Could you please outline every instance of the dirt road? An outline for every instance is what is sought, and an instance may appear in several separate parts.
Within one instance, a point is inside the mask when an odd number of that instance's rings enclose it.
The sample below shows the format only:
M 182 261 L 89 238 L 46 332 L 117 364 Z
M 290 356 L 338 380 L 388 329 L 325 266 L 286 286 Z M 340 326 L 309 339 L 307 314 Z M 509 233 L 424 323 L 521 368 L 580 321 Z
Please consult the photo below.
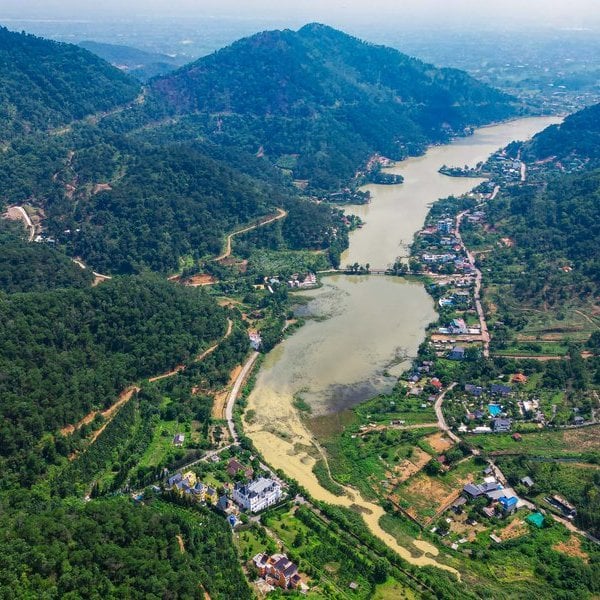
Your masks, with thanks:
M 28 230 L 28 241 L 31 242 L 34 240 L 35 234 L 35 227 L 29 216 L 22 206 L 10 206 L 7 210 L 4 216 L 10 220 L 19 220 L 23 221 L 25 225 Z
M 445 420 L 443 413 L 442 407 L 443 403 L 446 393 L 453 389 L 458 383 L 454 382 L 445 390 L 440 395 L 436 401 L 434 407 L 438 421 L 438 425 L 440 429 L 446 433 L 454 442 L 458 443 L 461 441 L 459 437 L 454 434 L 449 428 Z

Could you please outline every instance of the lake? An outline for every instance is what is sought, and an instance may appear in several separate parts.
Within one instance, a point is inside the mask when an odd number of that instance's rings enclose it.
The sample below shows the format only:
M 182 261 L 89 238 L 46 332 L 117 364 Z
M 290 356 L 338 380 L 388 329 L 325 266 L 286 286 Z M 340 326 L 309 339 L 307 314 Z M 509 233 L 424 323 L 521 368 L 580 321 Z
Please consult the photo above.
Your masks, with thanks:
M 372 532 L 409 561 L 418 565 L 431 564 L 445 568 L 436 561 L 437 548 L 419 540 L 422 556 L 416 558 L 378 526 L 383 510 L 380 506 L 364 500 L 356 490 L 347 489 L 345 496 L 335 496 L 320 486 L 312 470 L 316 460 L 324 455 L 316 439 L 295 407 L 295 399 L 300 398 L 311 406 L 313 416 L 341 411 L 390 388 L 399 374 L 415 356 L 428 324 L 435 319 L 433 302 L 420 283 L 384 276 L 336 276 L 324 278 L 322 288 L 306 294 L 310 299 L 305 311 L 319 320 L 312 320 L 268 354 L 257 377 L 256 385 L 248 400 L 249 421 L 244 428 L 268 463 L 292 476 L 317 499 L 340 505 L 359 507 Z M 369 205 L 346 208 L 364 218 L 366 225 L 350 235 L 350 247 L 342 258 L 342 265 L 350 263 L 370 263 L 373 268 L 388 266 L 398 256 L 405 256 L 414 235 L 422 226 L 430 205 L 439 198 L 466 193 L 483 180 L 447 177 L 438 173 L 440 166 L 473 166 L 513 140 L 523 140 L 561 119 L 544 117 L 523 119 L 479 129 L 472 136 L 458 139 L 446 146 L 431 147 L 424 156 L 402 161 L 388 171 L 404 175 L 404 184 L 390 186 L 370 185 L 373 200 Z

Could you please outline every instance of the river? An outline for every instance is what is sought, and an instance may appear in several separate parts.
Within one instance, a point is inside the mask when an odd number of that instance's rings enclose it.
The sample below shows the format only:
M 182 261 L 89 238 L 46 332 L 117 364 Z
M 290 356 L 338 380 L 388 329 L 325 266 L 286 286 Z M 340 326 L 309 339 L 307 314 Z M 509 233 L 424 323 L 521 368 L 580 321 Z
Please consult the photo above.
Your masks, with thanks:
M 325 277 L 322 288 L 309 293 L 308 313 L 320 319 L 311 321 L 273 350 L 266 358 L 258 375 L 255 387 L 248 400 L 249 419 L 244 428 L 268 463 L 292 476 L 317 499 L 340 505 L 359 507 L 372 532 L 407 560 L 418 565 L 433 565 L 452 570 L 436 561 L 437 547 L 422 541 L 416 546 L 424 553 L 418 557 L 399 545 L 393 537 L 381 529 L 379 521 L 384 509 L 374 503 L 366 501 L 354 490 L 348 490 L 345 496 L 335 496 L 320 486 L 312 470 L 321 449 L 294 406 L 294 398 L 299 396 L 311 406 L 314 415 L 340 411 L 390 388 L 394 379 L 416 353 L 419 344 L 424 338 L 426 325 L 435 319 L 433 303 L 421 284 L 384 276 L 343 276 Z M 446 146 L 431 147 L 424 156 L 405 160 L 389 170 L 404 175 L 404 184 L 387 186 L 371 185 L 372 201 L 369 205 L 348 209 L 364 218 L 367 224 L 350 235 L 350 248 L 342 258 L 342 263 L 370 263 L 372 267 L 384 267 L 406 252 L 406 246 L 422 226 L 429 207 L 436 199 L 467 192 L 481 180 L 447 177 L 437 173 L 440 166 L 472 166 L 515 139 L 525 139 L 560 119 L 544 117 L 523 119 L 479 129 L 472 136 L 459 139 Z

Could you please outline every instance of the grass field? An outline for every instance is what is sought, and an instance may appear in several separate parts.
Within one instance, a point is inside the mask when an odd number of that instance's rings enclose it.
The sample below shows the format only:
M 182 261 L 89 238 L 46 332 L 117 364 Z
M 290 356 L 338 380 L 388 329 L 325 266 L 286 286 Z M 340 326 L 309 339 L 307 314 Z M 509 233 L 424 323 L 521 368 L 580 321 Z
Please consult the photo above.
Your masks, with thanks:
M 389 578 L 384 584 L 381 584 L 376 587 L 374 595 L 372 596 L 373 600 L 396 600 L 405 599 L 410 600 L 418 598 L 412 590 L 406 588 L 392 578 Z
M 522 434 L 522 441 L 514 441 L 510 434 L 505 435 L 501 434 L 482 435 L 469 437 L 468 441 L 478 448 L 486 452 L 493 452 L 557 458 L 564 457 L 580 458 L 584 459 L 596 455 L 600 455 L 600 450 L 598 442 L 600 438 L 600 426 L 592 426 L 575 429 L 570 429 L 555 431 L 542 431 Z
M 156 466 L 162 463 L 166 457 L 175 451 L 173 444 L 173 438 L 176 434 L 184 431 L 184 426 L 175 421 L 161 421 L 154 427 L 152 441 L 139 462 L 139 466 L 144 467 Z M 189 437 L 188 433 L 185 437 Z

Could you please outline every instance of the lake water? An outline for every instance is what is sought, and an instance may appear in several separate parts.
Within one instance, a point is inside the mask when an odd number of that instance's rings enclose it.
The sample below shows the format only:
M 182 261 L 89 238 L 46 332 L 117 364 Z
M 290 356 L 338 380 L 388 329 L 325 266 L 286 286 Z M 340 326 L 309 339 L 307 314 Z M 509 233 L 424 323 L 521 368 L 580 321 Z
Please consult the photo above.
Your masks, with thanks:
M 321 448 L 294 406 L 294 398 L 299 396 L 311 406 L 314 415 L 341 410 L 389 389 L 397 375 L 415 355 L 427 325 L 435 318 L 433 303 L 421 284 L 384 276 L 340 276 L 324 278 L 323 287 L 310 293 L 309 313 L 324 320 L 310 322 L 272 351 L 265 359 L 248 402 L 250 421 L 245 424 L 245 430 L 268 462 L 294 478 L 317 499 L 340 505 L 359 507 L 372 532 L 413 564 L 442 566 L 435 560 L 437 548 L 420 540 L 418 547 L 424 554 L 416 558 L 380 528 L 379 519 L 384 512 L 378 505 L 366 501 L 354 490 L 348 489 L 345 496 L 335 496 L 320 486 L 312 470 L 317 458 L 323 456 Z M 448 146 L 432 148 L 422 157 L 408 159 L 390 170 L 405 177 L 404 184 L 391 186 L 371 185 L 372 202 L 366 206 L 349 208 L 348 212 L 358 213 L 368 224 L 350 235 L 350 249 L 343 256 L 342 263 L 370 263 L 372 267 L 385 267 L 399 256 L 404 256 L 413 236 L 422 226 L 430 205 L 438 199 L 467 192 L 481 180 L 445 177 L 437 172 L 442 165 L 455 166 L 474 165 L 514 139 L 527 139 L 559 118 L 529 118 L 480 129 L 471 137 L 458 139 Z
M 524 140 L 551 124 L 558 123 L 561 119 L 553 117 L 523 119 L 499 125 L 479 129 L 471 136 L 459 139 L 448 145 L 431 147 L 424 156 L 406 160 L 387 170 L 391 173 L 401 174 L 404 178 L 404 184 L 390 186 L 369 184 L 362 189 L 371 190 L 372 202 L 367 205 L 349 207 L 347 211 L 358 215 L 367 223 L 364 227 L 351 233 L 349 249 L 342 255 L 341 264 L 368 263 L 375 268 L 387 267 L 399 256 L 408 256 L 407 246 L 411 244 L 414 235 L 422 226 L 430 206 L 437 199 L 466 193 L 484 179 L 453 178 L 437 173 L 442 165 L 461 167 L 465 165 L 474 166 L 480 161 L 484 161 L 494 152 L 514 140 Z

